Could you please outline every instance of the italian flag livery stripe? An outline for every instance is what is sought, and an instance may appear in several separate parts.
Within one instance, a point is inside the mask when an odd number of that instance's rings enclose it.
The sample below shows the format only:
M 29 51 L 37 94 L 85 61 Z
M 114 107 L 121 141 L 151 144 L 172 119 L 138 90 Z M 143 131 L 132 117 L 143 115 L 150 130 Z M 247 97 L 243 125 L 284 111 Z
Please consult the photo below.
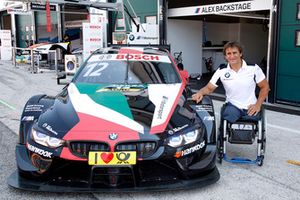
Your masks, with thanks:
M 116 133 L 125 132 L 130 136 L 130 138 L 124 137 L 122 139 L 138 139 L 138 134 L 144 134 L 144 126 L 134 120 L 125 95 L 118 91 L 101 91 L 101 89 L 106 87 L 109 85 L 77 84 L 71 83 L 68 88 L 68 91 L 71 102 L 80 119 L 79 123 L 74 127 L 70 131 L 65 137 L 66 140 L 78 140 L 82 139 L 87 140 L 93 140 L 106 141 L 109 133 L 116 132 Z M 151 123 L 150 134 L 154 134 L 164 132 L 177 104 L 184 88 L 183 84 L 180 83 L 176 84 L 148 84 L 148 90 L 149 100 L 156 106 L 153 114 L 153 118 Z M 76 135 L 75 132 L 84 132 L 90 133 L 90 135 L 85 135 L 80 138 L 80 134 Z M 97 136 L 93 132 L 97 132 Z
M 69 96 L 74 108 L 77 113 L 82 113 L 88 115 L 111 122 L 141 133 L 144 133 L 144 127 L 138 123 L 134 121 L 130 112 L 130 109 L 128 105 L 125 97 L 123 96 L 124 101 L 120 103 L 120 99 L 114 98 L 114 97 L 100 102 L 101 99 L 105 98 L 106 95 L 102 96 L 102 92 L 98 93 L 97 98 L 92 99 L 89 95 L 82 93 L 81 94 L 75 84 L 71 83 L 68 88 Z M 112 99 L 119 100 L 115 104 Z M 105 101 L 113 101 L 111 102 L 106 102 L 107 105 L 105 105 Z M 103 92 L 103 94 L 108 93 L 112 93 L 110 92 Z M 102 130 L 104 127 L 101 128 L 97 130 Z M 90 126 L 86 128 L 91 128 Z M 93 94 L 97 95 L 94 92 Z M 109 128 L 113 130 L 113 128 Z

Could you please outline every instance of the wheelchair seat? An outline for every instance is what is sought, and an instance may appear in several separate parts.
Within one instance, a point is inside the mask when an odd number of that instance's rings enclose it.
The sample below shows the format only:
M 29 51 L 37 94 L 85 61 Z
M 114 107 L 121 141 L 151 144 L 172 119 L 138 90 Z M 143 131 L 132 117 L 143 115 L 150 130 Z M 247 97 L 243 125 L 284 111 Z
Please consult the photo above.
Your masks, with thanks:
M 225 161 L 237 163 L 255 163 L 262 167 L 263 163 L 264 157 L 266 139 L 265 126 L 265 117 L 264 106 L 260 113 L 261 117 L 257 120 L 253 119 L 241 118 L 236 121 L 237 122 L 231 123 L 228 121 L 221 118 L 220 123 L 219 133 L 218 133 L 217 138 L 218 144 L 217 142 L 218 154 L 219 162 L 222 163 L 223 158 Z M 252 145 L 256 140 L 257 144 L 257 155 L 255 161 L 247 158 L 228 158 L 226 154 L 226 143 L 228 142 L 232 144 L 241 144 Z M 225 107 L 223 106 L 221 110 Z

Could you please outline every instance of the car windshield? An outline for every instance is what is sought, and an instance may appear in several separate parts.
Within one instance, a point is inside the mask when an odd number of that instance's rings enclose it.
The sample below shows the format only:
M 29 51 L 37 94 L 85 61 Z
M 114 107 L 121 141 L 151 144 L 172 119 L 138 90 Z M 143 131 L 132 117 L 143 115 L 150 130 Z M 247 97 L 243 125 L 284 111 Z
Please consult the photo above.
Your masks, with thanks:
M 95 54 L 90 57 L 86 64 L 75 77 L 74 81 L 82 83 L 112 83 L 147 84 L 155 84 L 162 83 L 167 84 L 176 83 L 180 83 L 181 81 L 177 72 L 171 62 L 168 56 L 158 55 L 138 54 L 134 55 L 130 54 Z

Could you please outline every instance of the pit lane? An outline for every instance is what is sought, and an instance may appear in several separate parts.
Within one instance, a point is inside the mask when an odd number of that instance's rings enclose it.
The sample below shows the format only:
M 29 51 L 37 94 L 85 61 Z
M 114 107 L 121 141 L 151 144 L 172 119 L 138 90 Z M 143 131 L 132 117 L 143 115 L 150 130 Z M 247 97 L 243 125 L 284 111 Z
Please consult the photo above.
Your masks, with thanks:
M 30 96 L 37 94 L 45 93 L 55 95 L 63 86 L 56 85 L 55 74 L 51 72 L 32 74 L 24 67 L 14 68 L 10 62 L 6 62 L 0 61 L 0 89 L 1 87 L 0 98 L 1 102 L 8 104 L 0 103 L 0 143 L 1 147 L 0 158 L 0 195 L 1 199 L 91 199 L 178 199 L 183 200 L 192 199 L 276 199 L 299 199 L 300 193 L 300 167 L 286 162 L 290 159 L 300 161 L 300 123 L 299 125 L 300 117 L 271 111 L 266 111 L 267 123 L 267 149 L 265 161 L 263 167 L 259 167 L 255 165 L 246 165 L 227 163 L 217 164 L 221 177 L 217 183 L 203 188 L 190 190 L 162 192 L 124 193 L 96 193 L 92 194 L 88 193 L 39 193 L 26 192 L 14 189 L 10 187 L 6 184 L 6 179 L 16 168 L 14 151 L 14 147 L 17 140 L 18 125 L 23 106 Z M 256 148 L 252 146 L 244 146 L 240 149 L 234 146 L 231 152 L 246 153 L 252 156 Z M 214 101 L 215 107 L 215 112 L 218 114 L 222 102 Z

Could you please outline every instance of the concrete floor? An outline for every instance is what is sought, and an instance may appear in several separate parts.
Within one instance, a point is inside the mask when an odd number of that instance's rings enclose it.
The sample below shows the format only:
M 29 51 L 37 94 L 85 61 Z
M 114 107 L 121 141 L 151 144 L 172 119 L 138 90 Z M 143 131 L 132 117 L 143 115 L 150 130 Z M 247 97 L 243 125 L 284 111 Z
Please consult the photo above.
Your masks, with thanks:
M 2 146 L 9 147 L 7 151 L 0 154 L 0 182 L 0 197 L 7 199 L 19 199 L 22 193 L 22 198 L 31 199 L 70 199 L 74 198 L 81 199 L 121 199 L 125 200 L 130 199 L 158 199 L 162 200 L 173 199 L 183 200 L 214 199 L 228 199 L 232 200 L 249 199 L 269 199 L 275 200 L 290 199 L 295 200 L 300 198 L 300 166 L 288 163 L 288 159 L 300 162 L 300 116 L 266 110 L 267 128 L 267 147 L 264 165 L 260 167 L 253 165 L 234 164 L 225 162 L 221 165 L 217 164 L 221 177 L 219 181 L 215 184 L 202 188 L 190 190 L 165 192 L 123 193 L 102 194 L 96 193 L 91 195 L 78 194 L 79 196 L 67 194 L 48 194 L 22 192 L 9 188 L 6 184 L 6 179 L 15 168 L 14 163 L 14 146 L 17 139 L 19 120 L 23 107 L 26 102 L 32 95 L 46 93 L 46 94 L 55 95 L 62 89 L 63 85 L 56 85 L 55 72 L 49 72 L 31 74 L 24 65 L 17 68 L 12 66 L 10 62 L 0 61 L 0 122 L 2 122 L 1 142 Z M 257 147 L 249 145 L 234 146 L 228 151 L 232 154 L 242 154 L 246 156 L 253 156 Z M 217 120 L 219 117 L 219 112 L 222 102 L 218 101 L 214 101 L 215 111 Z

